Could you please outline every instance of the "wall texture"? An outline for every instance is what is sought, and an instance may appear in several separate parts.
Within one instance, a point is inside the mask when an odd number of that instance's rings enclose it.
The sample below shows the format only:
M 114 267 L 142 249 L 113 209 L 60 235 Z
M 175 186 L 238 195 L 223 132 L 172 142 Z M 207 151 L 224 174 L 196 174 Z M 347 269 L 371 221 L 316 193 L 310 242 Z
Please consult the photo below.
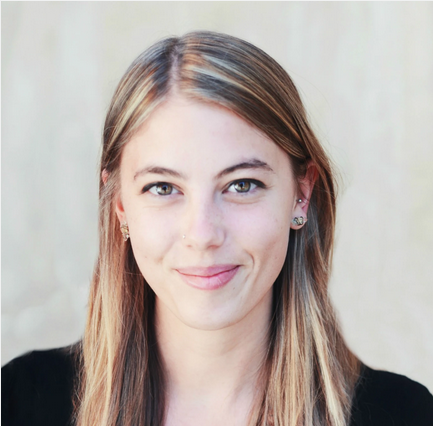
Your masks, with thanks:
M 2 363 L 30 349 L 64 346 L 79 339 L 84 329 L 88 286 L 97 252 L 97 165 L 102 124 L 114 88 L 129 64 L 141 51 L 160 38 L 197 29 L 216 30 L 244 38 L 264 49 L 288 70 L 301 91 L 317 133 L 341 170 L 342 182 L 334 270 L 331 291 L 349 345 L 369 366 L 402 373 L 427 385 L 433 392 L 433 118 L 433 3 L 307 2 L 62 2 L 56 3 L 2 2 L 2 34 Z

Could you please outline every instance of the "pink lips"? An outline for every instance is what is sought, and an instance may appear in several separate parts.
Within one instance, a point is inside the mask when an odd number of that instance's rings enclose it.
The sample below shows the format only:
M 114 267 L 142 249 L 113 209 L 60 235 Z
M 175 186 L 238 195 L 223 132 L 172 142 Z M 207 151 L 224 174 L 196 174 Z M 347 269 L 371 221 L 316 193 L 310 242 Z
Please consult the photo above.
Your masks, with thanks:
M 178 268 L 177 271 L 185 282 L 192 287 L 205 290 L 212 290 L 220 288 L 227 284 L 236 274 L 239 268 L 239 265 L 217 265 L 205 268 L 201 267 Z

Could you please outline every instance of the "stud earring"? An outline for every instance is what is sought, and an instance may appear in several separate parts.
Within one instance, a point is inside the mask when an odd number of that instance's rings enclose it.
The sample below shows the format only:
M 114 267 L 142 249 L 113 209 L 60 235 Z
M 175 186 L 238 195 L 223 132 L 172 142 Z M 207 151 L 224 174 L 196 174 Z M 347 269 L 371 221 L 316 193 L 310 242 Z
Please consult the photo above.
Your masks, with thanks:
M 298 217 L 295 217 L 292 221 L 293 224 L 297 226 L 303 225 L 308 219 L 305 217 L 305 218 L 302 216 Z
M 297 202 L 300 203 L 304 200 L 301 199 L 298 199 Z
M 186 234 L 182 235 L 182 237 L 184 240 L 186 236 L 184 235 Z
M 120 230 L 122 234 L 124 241 L 126 242 L 130 236 L 129 232 L 129 228 L 128 227 L 127 222 L 122 222 L 120 226 Z

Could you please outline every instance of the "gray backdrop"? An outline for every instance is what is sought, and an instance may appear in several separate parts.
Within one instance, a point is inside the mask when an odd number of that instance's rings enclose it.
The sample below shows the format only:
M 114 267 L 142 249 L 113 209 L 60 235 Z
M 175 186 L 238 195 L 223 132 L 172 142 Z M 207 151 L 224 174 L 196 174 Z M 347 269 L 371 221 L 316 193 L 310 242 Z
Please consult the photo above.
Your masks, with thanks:
M 194 29 L 216 30 L 244 38 L 265 50 L 288 70 L 301 91 L 317 133 L 340 168 L 343 183 L 339 208 L 336 252 L 331 291 L 349 346 L 370 366 L 405 374 L 433 389 L 433 116 L 433 3 L 190 2 L 112 2 L 62 2 L 56 3 L 2 2 L 2 12 L 2 358 L 3 363 L 30 349 L 56 347 L 75 342 L 83 334 L 88 286 L 97 252 L 97 164 L 103 119 L 116 84 L 132 60 L 154 41 L 169 35 L 179 35 Z

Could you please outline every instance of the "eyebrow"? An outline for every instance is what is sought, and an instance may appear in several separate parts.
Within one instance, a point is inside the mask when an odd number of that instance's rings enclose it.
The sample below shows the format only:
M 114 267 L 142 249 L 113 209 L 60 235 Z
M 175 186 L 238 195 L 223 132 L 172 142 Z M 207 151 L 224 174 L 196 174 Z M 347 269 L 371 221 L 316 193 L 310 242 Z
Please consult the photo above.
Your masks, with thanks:
M 260 160 L 256 159 L 252 158 L 254 159 L 251 159 L 227 168 L 222 171 L 218 174 L 216 178 L 218 179 L 224 176 L 234 172 L 234 171 L 242 169 L 260 169 L 274 173 L 273 169 L 266 163 Z
M 229 167 L 220 172 L 216 177 L 216 179 L 219 179 L 238 170 L 245 169 L 261 169 L 270 172 L 275 173 L 271 167 L 267 163 L 257 159 L 253 158 L 253 159 L 248 160 Z M 166 175 L 182 179 L 186 179 L 185 175 L 175 170 L 163 167 L 155 166 L 150 166 L 139 170 L 135 174 L 133 179 L 136 180 L 137 177 L 144 175 L 149 173 L 156 174 Z
M 150 173 L 155 174 L 167 175 L 172 176 L 178 178 L 185 179 L 185 177 L 183 174 L 171 169 L 163 167 L 155 166 L 151 166 L 138 170 L 135 174 L 133 179 L 136 180 L 137 177 Z

